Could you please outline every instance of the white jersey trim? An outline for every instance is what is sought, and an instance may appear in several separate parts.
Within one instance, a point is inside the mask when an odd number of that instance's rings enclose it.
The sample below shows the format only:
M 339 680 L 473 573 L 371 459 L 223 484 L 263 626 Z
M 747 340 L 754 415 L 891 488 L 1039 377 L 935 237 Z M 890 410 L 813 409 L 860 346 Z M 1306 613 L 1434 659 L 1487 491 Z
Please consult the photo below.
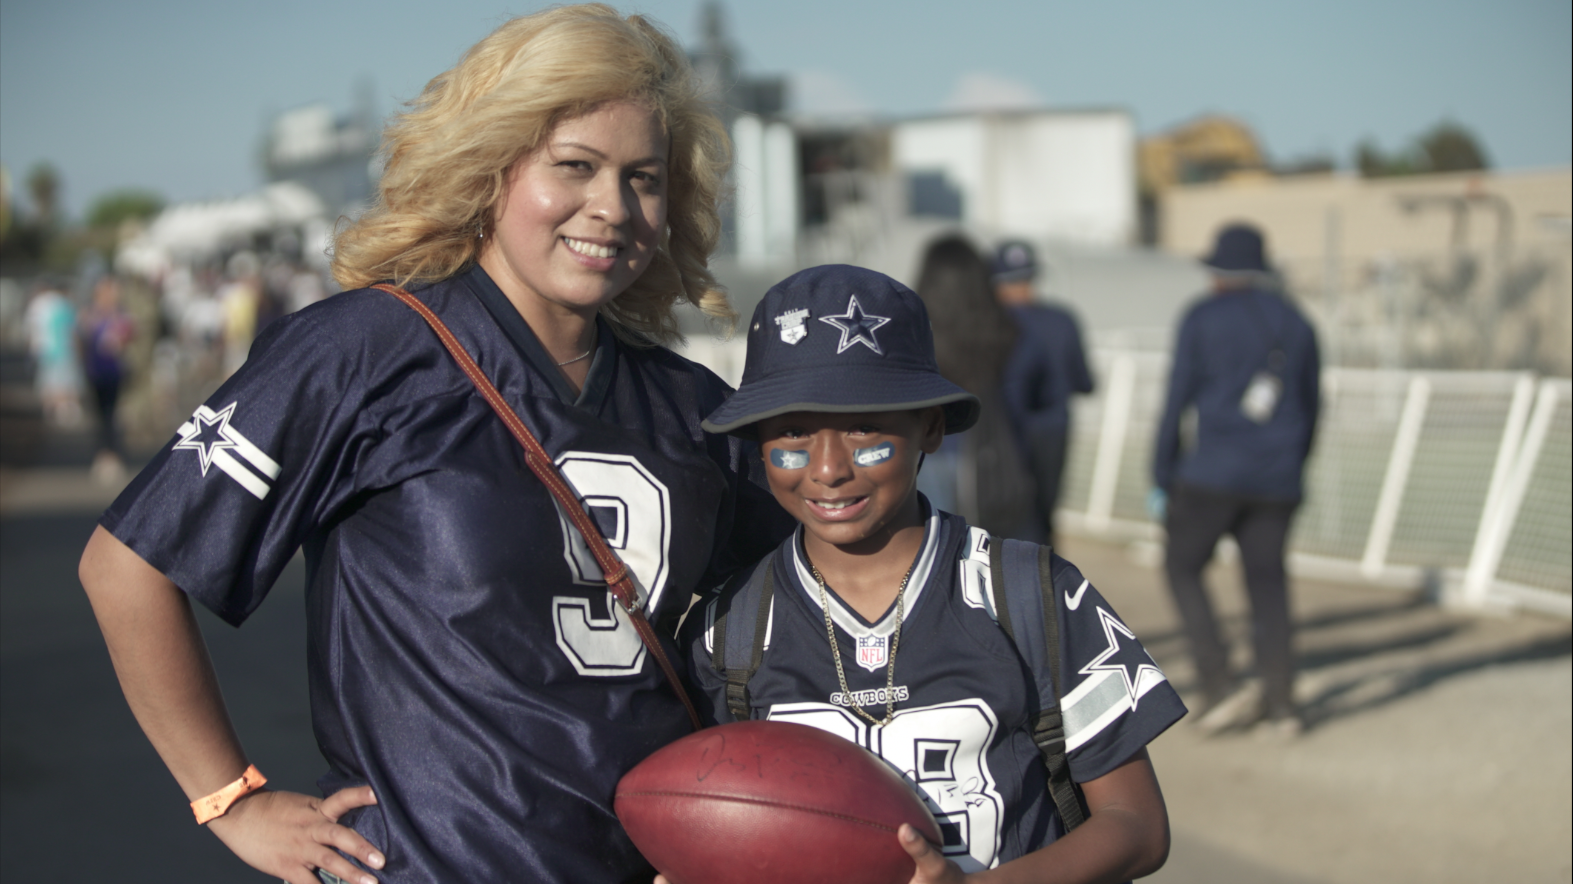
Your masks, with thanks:
M 938 550 L 941 530 L 939 515 L 932 515 L 926 522 L 924 545 L 915 563 L 908 582 L 904 605 L 905 618 L 911 616 L 918 600 L 929 584 Z M 834 594 L 826 593 L 831 603 L 830 614 L 833 622 L 854 639 L 868 636 L 887 637 L 895 631 L 894 607 L 873 626 L 865 626 Z M 812 604 L 822 610 L 817 590 L 818 584 L 802 551 L 802 526 L 798 527 L 792 543 L 793 560 L 800 587 Z

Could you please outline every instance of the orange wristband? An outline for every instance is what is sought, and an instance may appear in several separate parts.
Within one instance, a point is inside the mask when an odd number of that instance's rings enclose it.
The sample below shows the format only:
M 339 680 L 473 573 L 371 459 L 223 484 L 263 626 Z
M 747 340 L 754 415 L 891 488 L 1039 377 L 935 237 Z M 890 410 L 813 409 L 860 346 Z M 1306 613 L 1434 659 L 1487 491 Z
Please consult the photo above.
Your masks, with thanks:
M 225 814 L 236 800 L 261 788 L 268 781 L 254 765 L 249 765 L 240 778 L 216 792 L 192 802 L 191 806 L 197 823 L 201 825 Z

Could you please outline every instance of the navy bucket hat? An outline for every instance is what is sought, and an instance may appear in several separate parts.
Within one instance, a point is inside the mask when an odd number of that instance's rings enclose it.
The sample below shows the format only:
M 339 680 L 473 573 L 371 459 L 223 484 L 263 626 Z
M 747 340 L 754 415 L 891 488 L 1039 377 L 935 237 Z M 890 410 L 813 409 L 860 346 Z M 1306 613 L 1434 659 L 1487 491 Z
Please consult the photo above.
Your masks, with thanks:
M 1215 273 L 1228 274 L 1258 274 L 1271 272 L 1266 257 L 1264 238 L 1260 230 L 1253 225 L 1242 223 L 1236 223 L 1224 227 L 1217 235 L 1212 253 L 1202 259 L 1202 263 Z
M 772 416 L 799 411 L 841 413 L 890 411 L 943 406 L 947 433 L 961 432 L 975 424 L 980 407 L 979 399 L 939 375 L 930 325 L 925 306 L 914 292 L 882 273 L 845 265 L 826 265 L 801 271 L 773 286 L 756 308 L 747 333 L 747 355 L 740 389 L 702 422 L 704 430 L 755 439 L 755 423 Z

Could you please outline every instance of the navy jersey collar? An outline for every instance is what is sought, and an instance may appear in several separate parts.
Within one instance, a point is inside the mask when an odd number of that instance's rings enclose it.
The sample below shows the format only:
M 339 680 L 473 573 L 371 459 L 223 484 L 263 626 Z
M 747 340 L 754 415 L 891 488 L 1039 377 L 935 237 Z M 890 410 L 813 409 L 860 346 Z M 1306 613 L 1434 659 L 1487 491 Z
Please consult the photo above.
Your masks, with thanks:
M 474 264 L 464 275 L 470 286 L 488 312 L 527 363 L 546 379 L 561 402 L 595 411 L 603 401 L 615 368 L 616 350 L 615 337 L 602 317 L 596 315 L 597 347 L 584 386 L 576 395 L 556 364 L 522 316 L 496 284 L 479 264 Z
M 922 495 L 924 538 L 914 561 L 906 592 L 904 620 L 911 618 L 919 600 L 931 584 L 934 576 L 947 574 L 946 564 L 940 553 L 948 537 L 941 514 L 930 507 Z M 887 636 L 895 629 L 895 602 L 872 624 L 839 597 L 833 588 L 827 585 L 827 597 L 830 602 L 832 621 L 855 639 L 870 635 Z M 794 575 L 800 590 L 813 607 L 821 610 L 817 581 L 813 576 L 803 544 L 803 529 L 801 524 L 785 546 L 789 550 L 785 563 L 788 571 Z

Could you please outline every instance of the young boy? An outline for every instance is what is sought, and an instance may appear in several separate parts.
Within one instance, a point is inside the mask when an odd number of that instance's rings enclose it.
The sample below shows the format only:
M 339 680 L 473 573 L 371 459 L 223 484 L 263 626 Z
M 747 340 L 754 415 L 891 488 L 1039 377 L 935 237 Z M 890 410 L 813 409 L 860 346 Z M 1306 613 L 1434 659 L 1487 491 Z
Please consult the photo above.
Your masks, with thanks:
M 1071 778 L 1081 786 L 1087 819 L 1067 835 L 1049 791 L 1045 762 L 1031 735 L 1040 682 L 1051 673 L 1032 673 L 994 613 L 1003 597 L 991 578 L 988 535 L 956 516 L 933 510 L 914 487 L 923 456 L 978 419 L 978 399 L 938 375 L 927 314 L 916 294 L 882 274 L 842 265 L 801 271 L 769 290 L 751 320 L 744 378 L 739 391 L 703 423 L 706 430 L 758 439 L 772 492 L 801 528 L 755 568 L 773 568 L 764 652 L 746 686 L 749 716 L 807 724 L 843 736 L 880 756 L 909 780 L 942 825 L 946 844 L 932 845 L 906 825 L 897 836 L 918 865 L 914 883 L 965 880 L 1115 882 L 1150 874 L 1164 863 L 1169 846 L 1166 811 L 1145 746 L 1186 712 L 1178 697 L 1136 639 L 1073 565 L 1055 556 L 1051 569 L 1060 651 L 1058 695 Z M 726 679 L 716 664 L 715 620 L 748 580 L 745 574 L 703 599 L 689 615 L 682 636 L 702 713 L 717 722 L 731 721 Z M 1016 623 L 1016 635 L 1042 626 Z

